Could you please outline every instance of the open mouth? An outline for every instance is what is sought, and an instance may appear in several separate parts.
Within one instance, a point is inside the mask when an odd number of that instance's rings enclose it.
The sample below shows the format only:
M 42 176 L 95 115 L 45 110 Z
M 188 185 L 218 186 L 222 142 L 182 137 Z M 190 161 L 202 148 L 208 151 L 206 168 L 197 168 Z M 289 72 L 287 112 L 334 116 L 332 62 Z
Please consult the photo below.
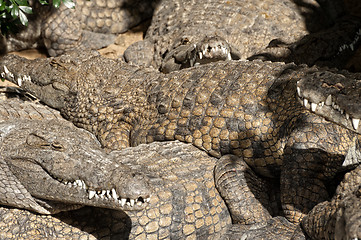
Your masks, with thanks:
M 126 206 L 131 207 L 137 206 L 141 207 L 145 204 L 150 202 L 150 196 L 140 196 L 137 198 L 131 198 L 123 196 L 119 196 L 119 194 L 117 193 L 115 188 L 110 189 L 94 190 L 87 186 L 83 180 L 67 181 L 62 179 L 56 178 L 55 177 L 56 180 L 70 188 L 80 188 L 87 191 L 89 201 L 90 200 L 93 199 L 99 199 L 113 201 L 117 203 L 122 207 Z
M 324 117 L 329 120 L 339 124 L 343 125 L 348 128 L 357 132 L 360 128 L 359 126 L 360 122 L 360 118 L 354 117 L 345 109 L 340 106 L 336 103 L 336 99 L 332 94 L 328 94 L 327 97 L 323 96 L 318 98 L 319 100 L 312 99 L 309 97 L 307 98 L 303 93 L 303 89 L 299 86 L 300 80 L 297 84 L 297 92 L 298 98 L 300 102 L 304 107 L 312 112 Z

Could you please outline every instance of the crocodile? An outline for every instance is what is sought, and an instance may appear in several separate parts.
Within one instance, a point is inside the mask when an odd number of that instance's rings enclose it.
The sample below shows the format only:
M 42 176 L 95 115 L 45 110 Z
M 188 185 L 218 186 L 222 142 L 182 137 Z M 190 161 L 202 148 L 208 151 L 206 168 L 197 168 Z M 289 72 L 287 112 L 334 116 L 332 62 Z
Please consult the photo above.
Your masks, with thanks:
M 294 42 L 309 32 L 322 27 L 320 26 L 312 26 L 318 24 L 323 26 L 325 21 L 317 3 L 313 0 L 308 0 L 301 4 L 296 1 L 283 0 L 279 1 L 260 1 L 256 2 L 248 0 L 242 1 L 214 0 L 200 3 L 196 1 L 161 0 L 155 8 L 151 24 L 146 33 L 144 40 L 133 44 L 124 52 L 124 57 L 127 62 L 138 65 L 147 66 L 152 66 L 165 72 L 177 70 L 198 64 L 202 64 L 212 61 L 235 59 L 246 59 L 260 50 L 265 48 L 270 41 L 275 38 L 280 38 L 288 42 Z M 317 12 L 318 21 L 305 21 L 305 17 L 311 17 L 313 11 Z
M 306 64 L 309 66 L 317 65 L 319 67 L 323 67 L 343 69 L 347 68 L 351 71 L 356 71 L 359 69 L 353 69 L 349 63 L 359 47 L 361 42 L 361 18 L 350 15 L 346 15 L 338 18 L 333 26 L 318 32 L 307 34 L 298 41 L 291 43 L 285 43 L 279 39 L 275 39 L 270 42 L 266 48 L 248 58 L 250 60 L 260 59 L 267 61 L 278 61 L 290 63 L 291 62 L 298 64 Z
M 34 14 L 30 15 L 28 26 L 21 27 L 17 32 L 8 34 L 5 36 L 0 35 L 0 48 L 3 53 L 44 46 L 50 56 L 55 56 L 71 50 L 94 49 L 99 49 L 113 43 L 117 34 L 122 33 L 135 26 L 145 19 L 151 18 L 155 2 L 151 0 L 141 0 L 133 1 L 125 0 L 117 1 L 113 0 L 99 1 L 73 0 L 76 5 L 74 9 L 69 9 L 63 4 L 57 9 L 50 5 L 42 5 L 37 1 L 30 1 L 30 5 L 33 9 Z
M 13 207 L 0 207 L 0 234 L 1 238 L 31 239 L 48 238 L 77 238 L 86 237 L 91 239 L 104 237 L 104 233 L 110 236 L 122 239 L 163 238 L 179 239 L 183 237 L 195 237 L 219 239 L 232 225 L 229 211 L 214 185 L 213 171 L 215 160 L 204 152 L 189 144 L 177 142 L 155 143 L 108 153 L 105 157 L 98 153 L 100 145 L 93 136 L 81 129 L 76 128 L 64 119 L 59 123 L 60 114 L 41 105 L 17 100 L 0 101 L 1 117 L 1 138 L 3 143 L 1 147 L 2 156 L 1 173 L 11 179 L 3 181 L 1 204 Z M 31 161 L 40 162 L 41 157 L 54 157 L 46 148 L 52 143 L 58 151 L 61 145 L 59 133 L 71 139 L 74 151 L 79 151 L 79 146 L 84 146 L 88 153 L 84 158 L 95 158 L 77 162 L 67 158 L 67 164 L 73 169 L 83 169 L 73 176 L 71 171 L 63 166 L 57 171 L 56 164 L 48 167 L 46 162 L 36 166 L 40 169 L 29 166 Z M 131 173 L 143 172 L 149 180 L 145 189 L 138 176 L 132 176 L 137 182 L 128 181 L 131 185 L 124 183 L 124 179 Z M 123 195 L 118 186 L 130 192 L 124 206 L 120 207 L 114 203 L 113 194 Z M 37 153 L 22 143 L 43 143 L 42 151 Z M 77 188 L 85 185 L 96 189 L 93 193 L 80 194 Z M 52 216 L 31 213 L 49 214 L 48 209 L 44 209 L 40 205 L 57 208 L 56 210 L 68 211 L 56 214 L 52 211 Z M 117 183 L 116 193 L 100 190 L 111 188 L 113 181 Z M 73 203 L 98 207 L 69 211 L 79 207 Z M 13 193 L 9 192 L 9 181 L 13 191 L 24 194 L 15 199 Z M 143 199 L 133 199 L 131 193 L 142 195 Z M 149 199 L 145 194 L 150 188 L 154 189 Z M 84 200 L 66 199 L 69 194 L 73 197 L 80 197 Z M 95 163 L 101 164 L 101 172 L 94 167 Z M 5 130 L 13 134 L 2 135 L 6 126 L 10 126 Z M 57 181 L 56 185 L 47 186 L 50 181 Z M 127 167 L 128 172 L 123 172 L 120 166 Z M 66 189 L 67 194 L 62 194 L 61 186 Z M 68 153 L 73 149 L 67 148 L 62 151 Z M 42 117 L 56 117 L 46 121 Z M 101 178 L 101 186 L 90 184 L 97 184 Z M 142 205 L 138 200 L 145 201 Z M 45 169 L 47 174 L 41 174 Z M 49 138 L 52 142 L 45 142 Z M 104 180 L 111 179 L 111 183 Z M 58 205 L 52 202 L 59 201 Z M 56 161 L 61 164 L 61 159 Z M 3 196 L 13 197 L 8 199 Z M 108 210 L 103 208 L 115 208 Z
M 303 228 L 312 239 L 334 239 L 338 240 L 355 239 L 361 239 L 361 211 L 360 213 L 361 205 L 361 164 L 357 168 L 345 174 L 345 177 L 337 188 L 335 196 L 329 201 L 323 202 L 315 206 L 312 210 L 302 221 Z M 360 156 L 360 152 L 358 152 L 358 159 Z
M 71 123 L 61 118 L 60 114 L 34 103 L 9 100 L 0 102 L 1 172 L 2 180 L 0 204 L 29 210 L 44 214 L 51 214 L 85 205 L 110 208 L 120 210 L 136 210 L 143 209 L 148 203 L 151 191 L 147 177 L 138 172 L 132 170 L 123 164 L 113 164 L 112 155 L 105 152 L 94 136 L 87 131 L 77 128 Z M 107 198 L 98 197 L 107 193 Z
M 9 80 L 35 96 L 48 105 L 60 110 L 63 116 L 78 126 L 86 129 L 95 134 L 105 148 L 118 149 L 156 141 L 169 141 L 178 140 L 192 144 L 217 158 L 229 154 L 236 155 L 240 161 L 244 161 L 260 176 L 280 179 L 280 195 L 283 215 L 293 223 L 298 223 L 316 204 L 329 199 L 330 195 L 326 187 L 328 181 L 345 168 L 343 164 L 347 151 L 358 135 L 307 110 L 296 98 L 297 80 L 323 73 L 324 70 L 291 64 L 254 61 L 224 61 L 202 65 L 166 74 L 162 74 L 155 70 L 133 66 L 117 60 L 105 59 L 95 54 L 82 52 L 48 59 L 28 60 L 11 54 L 0 59 L 1 76 Z M 253 214 L 246 211 L 236 218 L 241 219 Z M 355 73 L 341 72 L 346 78 L 354 77 Z M 264 220 L 256 217 L 247 220 L 254 223 Z M 227 199 L 229 192 L 220 190 L 223 198 Z M 341 73 L 333 73 L 332 77 Z

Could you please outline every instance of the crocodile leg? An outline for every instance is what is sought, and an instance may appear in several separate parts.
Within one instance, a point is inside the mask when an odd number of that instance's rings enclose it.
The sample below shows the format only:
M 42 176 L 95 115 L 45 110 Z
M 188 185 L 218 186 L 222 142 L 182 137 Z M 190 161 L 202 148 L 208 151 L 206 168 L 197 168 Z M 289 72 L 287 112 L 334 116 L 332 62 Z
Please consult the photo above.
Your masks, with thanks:
M 302 221 L 302 227 L 304 228 L 308 235 L 315 239 L 334 239 L 338 240 L 347 239 L 360 239 L 361 237 L 361 166 L 358 166 L 357 168 L 346 174 L 344 178 L 336 190 L 336 194 L 331 201 L 325 201 L 315 206 L 312 210 Z
M 262 222 L 269 220 L 271 216 L 268 210 L 270 207 L 270 198 L 268 194 L 270 186 L 263 180 L 259 178 L 241 158 L 233 155 L 226 155 L 221 157 L 217 163 L 215 169 L 215 179 L 216 185 L 222 197 L 226 202 L 232 216 L 233 223 L 247 224 L 252 224 Z

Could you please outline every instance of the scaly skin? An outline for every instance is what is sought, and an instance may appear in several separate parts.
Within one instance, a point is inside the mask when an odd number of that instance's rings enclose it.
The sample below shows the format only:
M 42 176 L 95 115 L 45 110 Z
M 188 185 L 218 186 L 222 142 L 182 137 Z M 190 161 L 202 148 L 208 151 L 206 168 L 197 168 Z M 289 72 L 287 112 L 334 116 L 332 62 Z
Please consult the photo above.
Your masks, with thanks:
M 176 0 L 161 0 L 154 12 L 151 25 L 147 31 L 144 41 L 138 42 L 130 46 L 124 53 L 126 61 L 137 65 L 152 66 L 165 72 L 177 70 L 191 66 L 198 63 L 202 64 L 205 58 L 209 61 L 216 61 L 222 59 L 245 59 L 265 48 L 272 39 L 279 38 L 289 43 L 294 42 L 309 32 L 309 26 L 303 17 L 310 15 L 311 10 L 306 7 L 317 9 L 317 4 L 315 0 L 306 1 L 304 7 L 291 1 L 259 1 L 255 2 L 250 0 L 242 1 L 214 0 L 210 1 Z M 224 53 L 222 58 L 206 57 L 207 51 L 199 51 L 200 45 L 206 45 L 209 39 L 213 39 L 215 44 L 208 44 L 209 49 L 219 53 L 222 48 Z M 322 20 L 316 22 L 321 24 Z M 320 13 L 318 18 L 322 18 Z
M 119 239 L 143 239 L 147 238 L 164 239 L 180 239 L 185 238 L 200 239 L 220 239 L 231 226 L 231 219 L 227 207 L 214 186 L 213 170 L 215 163 L 215 159 L 191 145 L 173 141 L 165 143 L 154 143 L 112 152 L 115 160 L 112 165 L 126 163 L 135 171 L 141 171 L 152 179 L 150 185 L 154 188 L 149 205 L 143 211 L 126 211 L 126 212 L 95 208 L 84 208 L 79 210 L 62 213 L 52 216 L 33 215 L 29 212 L 12 209 L 0 208 L 0 217 L 4 219 L 4 224 L 0 224 L 0 235 L 18 239 L 59 238 L 67 238 L 76 239 L 82 237 L 90 239 L 108 237 Z
M 115 34 L 124 32 L 138 24 L 145 19 L 150 18 L 153 11 L 152 1 L 144 0 L 134 1 L 124 0 L 118 1 L 114 0 L 98 1 L 75 0 L 76 5 L 74 9 L 68 9 L 63 3 L 58 10 L 54 8 L 50 4 L 46 6 L 42 6 L 36 1 L 30 1 L 34 14 L 29 16 L 29 23 L 27 27 L 23 27 L 19 33 L 13 34 L 2 38 L 0 45 L 0 49 L 4 52 L 16 51 L 34 47 L 45 46 L 50 56 L 55 56 L 71 50 L 99 49 L 113 43 L 115 39 Z
M 297 83 L 299 100 L 302 102 L 307 102 L 307 108 L 311 108 L 313 104 L 313 111 L 317 114 L 346 128 L 361 134 L 361 127 L 358 125 L 361 118 L 361 110 L 360 112 L 361 103 L 360 98 L 361 94 L 360 90 L 361 84 L 361 73 L 356 73 L 351 75 L 346 73 L 335 75 L 331 69 L 321 74 L 317 74 L 311 75 L 307 78 L 303 79 Z
M 1 204 L 30 210 L 45 214 L 61 211 L 58 205 L 65 205 L 65 209 L 73 209 L 72 205 L 85 205 L 123 210 L 136 210 L 143 209 L 147 204 L 146 199 L 151 195 L 151 189 L 148 184 L 148 179 L 141 174 L 121 164 L 113 164 L 112 155 L 105 152 L 101 147 L 92 134 L 76 127 L 53 112 L 38 104 L 16 100 L 1 101 L 0 105 L 1 161 L 1 195 L 0 200 Z M 113 198 L 98 198 L 96 191 L 110 190 Z M 140 200 L 139 205 L 129 206 L 126 202 L 126 198 Z M 123 204 L 120 199 L 125 199 Z M 50 119 L 55 116 L 59 118 Z
M 308 235 L 312 237 L 312 239 L 331 239 L 340 240 L 355 239 L 353 240 L 361 239 L 361 211 L 360 213 L 361 205 L 361 166 L 358 166 L 357 168 L 346 174 L 343 180 L 337 188 L 335 196 L 329 201 L 323 202 L 315 206 L 309 214 L 302 220 L 302 225 Z
M 310 66 L 316 65 L 319 67 L 324 67 L 344 69 L 348 66 L 348 62 L 359 48 L 361 40 L 361 18 L 348 15 L 339 18 L 335 20 L 335 25 L 327 29 L 315 33 L 311 33 L 305 36 L 300 40 L 290 44 L 285 43 L 278 40 L 271 41 L 267 48 L 250 57 L 250 60 L 260 59 L 264 60 L 288 62 L 293 62 L 297 64 L 306 64 Z
M 329 199 L 325 184 L 343 169 L 344 156 L 356 137 L 354 133 L 311 113 L 300 104 L 296 97 L 296 87 L 297 81 L 318 72 L 317 68 L 298 67 L 292 64 L 261 62 L 235 61 L 213 63 L 164 75 L 152 70 L 139 68 L 121 62 L 90 55 L 83 55 L 67 55 L 57 58 L 31 61 L 15 56 L 8 55 L 0 60 L 0 68 L 4 70 L 3 76 L 15 83 L 21 83 L 21 87 L 36 96 L 45 103 L 61 110 L 62 114 L 77 125 L 92 131 L 106 148 L 117 149 L 155 141 L 178 140 L 191 143 L 210 154 L 217 157 L 228 154 L 234 154 L 244 161 L 258 174 L 269 177 L 280 178 L 281 199 L 284 216 L 292 222 L 297 223 L 318 203 Z

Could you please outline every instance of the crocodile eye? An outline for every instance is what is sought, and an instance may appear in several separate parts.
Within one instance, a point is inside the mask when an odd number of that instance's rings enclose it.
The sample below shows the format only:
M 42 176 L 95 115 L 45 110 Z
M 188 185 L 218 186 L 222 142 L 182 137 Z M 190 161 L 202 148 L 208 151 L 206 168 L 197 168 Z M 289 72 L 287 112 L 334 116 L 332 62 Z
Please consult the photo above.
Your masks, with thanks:
M 182 39 L 181 42 L 183 44 L 188 44 L 189 43 L 189 39 L 186 37 Z
M 53 142 L 51 145 L 52 148 L 59 151 L 63 150 L 63 147 L 61 143 L 57 142 Z

